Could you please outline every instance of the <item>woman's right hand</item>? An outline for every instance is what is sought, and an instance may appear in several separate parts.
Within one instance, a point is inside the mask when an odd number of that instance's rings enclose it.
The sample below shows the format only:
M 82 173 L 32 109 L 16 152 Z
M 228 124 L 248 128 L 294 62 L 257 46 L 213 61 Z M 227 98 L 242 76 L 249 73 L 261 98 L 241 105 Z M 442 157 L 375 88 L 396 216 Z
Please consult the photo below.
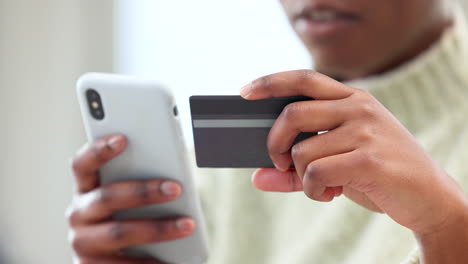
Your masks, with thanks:
M 167 202 L 177 199 L 183 190 L 180 185 L 173 181 L 161 179 L 149 180 L 141 180 L 121 182 L 101 186 L 99 182 L 99 168 L 122 152 L 126 145 L 126 139 L 118 134 L 101 138 L 84 146 L 77 154 L 72 163 L 72 167 L 77 187 L 77 193 L 67 212 L 67 216 L 70 226 L 69 239 L 74 251 L 74 264 L 155 264 L 160 262 L 149 259 L 138 259 L 125 256 L 121 253 L 122 249 L 131 246 L 156 243 L 171 240 L 179 239 L 189 235 L 194 231 L 195 225 L 193 220 L 189 218 L 153 219 L 115 220 L 110 217 L 117 211 L 124 209 L 140 207 L 147 205 Z

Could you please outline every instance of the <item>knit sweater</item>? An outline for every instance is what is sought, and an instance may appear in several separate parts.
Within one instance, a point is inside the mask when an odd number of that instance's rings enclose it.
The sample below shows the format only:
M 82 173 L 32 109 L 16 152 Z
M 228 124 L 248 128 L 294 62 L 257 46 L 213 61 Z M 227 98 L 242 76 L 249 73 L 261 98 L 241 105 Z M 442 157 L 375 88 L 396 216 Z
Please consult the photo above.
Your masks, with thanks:
M 329 203 L 322 203 L 311 200 L 302 193 L 269 193 L 256 190 L 251 183 L 252 169 L 196 169 L 196 178 L 198 182 L 210 238 L 210 264 L 299 264 L 306 263 L 337 264 L 376 263 L 380 264 L 419 263 L 415 239 L 412 232 L 396 223 L 386 215 L 370 212 L 342 196 Z M 390 72 L 347 83 L 353 87 L 367 90 L 392 112 L 447 172 L 460 183 L 464 190 L 468 190 L 468 72 L 468 33 L 463 15 L 457 12 L 454 26 L 446 31 L 440 40 L 418 57 Z

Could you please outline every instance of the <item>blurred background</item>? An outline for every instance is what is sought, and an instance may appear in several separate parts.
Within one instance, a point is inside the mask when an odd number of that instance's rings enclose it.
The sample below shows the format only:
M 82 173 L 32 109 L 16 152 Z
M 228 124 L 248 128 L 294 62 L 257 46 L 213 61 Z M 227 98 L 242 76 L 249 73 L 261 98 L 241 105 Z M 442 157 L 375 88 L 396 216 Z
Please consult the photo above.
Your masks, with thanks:
M 91 71 L 125 73 L 159 80 L 173 90 L 180 110 L 187 144 L 192 145 L 188 97 L 194 94 L 237 94 L 240 87 L 258 76 L 279 71 L 311 67 L 311 61 L 299 41 L 290 29 L 277 1 L 267 0 L 210 0 L 190 1 L 74 0 L 0 0 L 0 249 L 0 263 L 37 264 L 71 263 L 71 252 L 67 240 L 67 223 L 63 213 L 71 199 L 73 187 L 68 161 L 85 141 L 74 88 L 76 79 L 83 73 Z M 467 0 L 463 0 L 463 5 L 468 7 Z

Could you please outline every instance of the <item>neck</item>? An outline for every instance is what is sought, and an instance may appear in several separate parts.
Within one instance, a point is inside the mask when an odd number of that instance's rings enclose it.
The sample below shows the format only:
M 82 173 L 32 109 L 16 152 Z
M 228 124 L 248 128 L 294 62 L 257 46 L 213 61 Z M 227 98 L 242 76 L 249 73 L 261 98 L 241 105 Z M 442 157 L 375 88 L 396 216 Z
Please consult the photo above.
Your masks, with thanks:
M 368 77 L 368 76 L 381 74 L 392 70 L 399 67 L 407 62 L 412 60 L 422 53 L 427 50 L 435 43 L 441 38 L 444 32 L 447 28 L 451 27 L 453 23 L 452 19 L 447 19 L 435 25 L 427 31 L 420 36 L 415 38 L 418 41 L 411 45 L 407 47 L 409 48 L 403 47 L 398 56 L 395 57 L 390 61 L 383 65 L 375 67 L 374 69 L 369 71 L 365 73 L 360 76 L 355 76 L 348 80 L 359 78 Z
M 453 9 L 453 26 L 443 32 L 439 39 L 415 58 L 406 62 L 402 65 L 382 73 L 346 82 L 349 86 L 368 91 L 390 110 L 412 133 L 417 134 L 420 128 L 426 129 L 433 124 L 437 124 L 444 118 L 451 122 L 457 117 L 461 126 L 467 123 L 462 121 L 465 116 L 458 116 L 461 109 L 467 108 L 468 94 L 465 88 L 468 83 L 468 77 L 465 70 L 468 66 L 468 29 L 465 16 L 461 10 Z
M 356 79 L 360 79 L 375 75 L 378 75 L 392 70 L 412 60 L 428 49 L 441 38 L 445 30 L 453 25 L 453 18 L 445 14 L 445 11 L 444 14 L 440 14 L 440 19 L 434 19 L 434 22 L 428 25 L 428 29 L 423 32 L 418 36 L 414 37 L 415 41 L 408 45 L 402 45 L 401 49 L 395 53 L 399 55 L 394 56 L 388 61 L 384 63 L 372 65 L 367 69 L 360 69 L 357 67 L 350 72 L 338 73 L 330 73 L 326 71 L 322 71 L 320 65 L 316 65 L 317 71 L 330 76 L 337 80 L 344 82 L 352 81 Z

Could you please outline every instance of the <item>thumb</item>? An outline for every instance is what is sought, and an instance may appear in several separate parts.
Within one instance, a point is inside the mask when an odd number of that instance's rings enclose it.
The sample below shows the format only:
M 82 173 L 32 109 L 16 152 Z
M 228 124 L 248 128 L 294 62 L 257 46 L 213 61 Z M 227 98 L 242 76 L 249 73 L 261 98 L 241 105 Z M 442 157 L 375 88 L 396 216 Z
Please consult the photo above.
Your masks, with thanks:
M 284 172 L 273 168 L 262 168 L 255 171 L 252 176 L 252 182 L 255 187 L 260 190 L 274 192 L 288 192 L 303 191 L 302 181 L 299 177 L 295 169 L 290 169 Z

